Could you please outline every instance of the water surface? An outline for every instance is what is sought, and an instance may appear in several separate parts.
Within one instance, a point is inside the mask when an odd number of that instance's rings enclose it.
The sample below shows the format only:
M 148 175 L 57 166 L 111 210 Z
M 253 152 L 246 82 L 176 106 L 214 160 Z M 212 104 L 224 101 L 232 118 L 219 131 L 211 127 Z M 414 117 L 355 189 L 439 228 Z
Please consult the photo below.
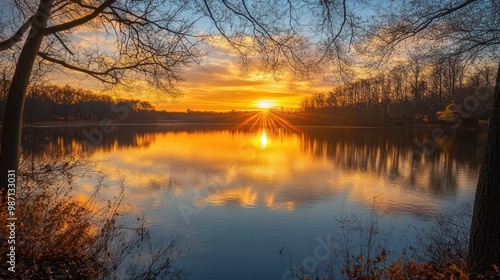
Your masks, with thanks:
M 112 132 L 106 133 L 98 127 L 30 127 L 25 129 L 24 148 L 38 153 L 86 154 L 88 158 L 98 163 L 93 169 L 101 171 L 108 186 L 104 191 L 112 197 L 124 185 L 127 204 L 131 213 L 144 213 L 154 233 L 166 237 L 177 236 L 188 255 L 178 263 L 190 272 L 190 279 L 280 279 L 289 262 L 301 263 L 317 245 L 317 238 L 329 235 L 340 238 L 341 231 L 335 218 L 356 213 L 369 216 L 372 206 L 379 213 L 385 213 L 381 226 L 386 229 L 394 228 L 396 233 L 407 231 L 409 226 L 423 227 L 429 224 L 436 215 L 450 212 L 464 202 L 472 202 L 486 133 L 445 130 L 438 142 L 432 140 L 433 129 L 340 128 L 336 127 L 298 127 L 290 128 L 235 125 L 143 124 L 139 125 L 115 125 Z M 78 181 L 81 196 L 90 195 L 96 180 L 85 178 Z M 427 144 L 424 150 L 416 144 L 416 140 Z

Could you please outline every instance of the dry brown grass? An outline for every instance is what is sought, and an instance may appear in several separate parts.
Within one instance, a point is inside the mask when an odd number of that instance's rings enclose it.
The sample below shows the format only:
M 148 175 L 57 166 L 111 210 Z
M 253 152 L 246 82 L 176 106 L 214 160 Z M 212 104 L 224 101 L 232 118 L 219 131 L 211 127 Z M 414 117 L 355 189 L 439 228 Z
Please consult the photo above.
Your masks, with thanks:
M 99 191 L 106 187 L 100 180 L 92 196 L 83 201 L 75 198 L 73 190 L 73 177 L 85 175 L 89 171 L 81 161 L 74 158 L 52 155 L 24 161 L 18 180 L 16 199 L 16 273 L 9 272 L 7 262 L 2 262 L 0 278 L 5 279 L 175 279 L 183 279 L 183 270 L 175 268 L 174 262 L 184 254 L 177 247 L 174 238 L 163 241 L 151 235 L 145 224 L 145 217 L 138 217 L 136 224 L 131 226 L 120 222 L 123 211 L 123 191 L 112 200 L 105 201 L 99 195 Z M 2 238 L 1 246 L 5 250 L 9 246 L 6 239 Z M 3 237 L 8 235 L 6 227 L 1 227 L 0 231 Z M 8 214 L 2 210 L 0 218 L 5 221 Z

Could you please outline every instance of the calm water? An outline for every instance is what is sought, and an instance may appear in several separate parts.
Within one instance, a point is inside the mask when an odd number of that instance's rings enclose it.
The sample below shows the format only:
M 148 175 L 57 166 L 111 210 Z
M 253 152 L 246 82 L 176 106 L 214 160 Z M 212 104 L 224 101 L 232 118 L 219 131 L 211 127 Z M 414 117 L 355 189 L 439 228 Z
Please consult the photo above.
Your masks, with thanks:
M 110 133 L 104 133 L 98 128 L 33 127 L 25 129 L 24 146 L 37 152 L 50 152 L 57 151 L 69 154 L 87 154 L 89 158 L 98 162 L 96 170 L 102 171 L 108 186 L 104 192 L 111 196 L 117 193 L 121 185 L 125 186 L 127 203 L 131 213 L 144 213 L 154 233 L 166 237 L 177 236 L 188 255 L 177 264 L 184 267 L 191 273 L 189 279 L 280 279 L 289 262 L 301 263 L 318 244 L 316 238 L 331 235 L 338 238 L 341 233 L 335 218 L 356 213 L 368 216 L 376 196 L 375 209 L 380 213 L 387 212 L 381 226 L 386 229 L 393 228 L 395 241 L 410 226 L 427 226 L 437 214 L 450 212 L 462 203 L 472 201 L 486 135 L 478 132 L 444 131 L 447 140 L 435 142 L 420 156 L 414 156 L 416 150 L 421 150 L 414 140 L 431 142 L 432 130 L 322 127 L 268 128 L 237 125 L 146 125 L 119 125 Z M 83 197 L 91 193 L 96 180 L 86 178 L 79 181 L 80 192 Z M 278 254 L 283 246 L 282 257 Z

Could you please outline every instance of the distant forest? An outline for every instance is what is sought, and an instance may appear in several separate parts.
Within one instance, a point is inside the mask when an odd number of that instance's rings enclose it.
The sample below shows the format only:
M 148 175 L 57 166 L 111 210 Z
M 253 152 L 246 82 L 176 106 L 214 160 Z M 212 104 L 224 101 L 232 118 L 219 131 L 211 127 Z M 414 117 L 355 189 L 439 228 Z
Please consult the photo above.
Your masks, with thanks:
M 494 83 L 496 71 L 495 66 L 487 63 L 469 63 L 458 56 L 452 56 L 424 61 L 414 58 L 368 78 L 362 79 L 352 79 L 348 82 L 335 85 L 329 93 L 317 93 L 303 98 L 300 104 L 300 112 L 330 115 L 330 118 L 349 120 L 355 123 L 388 123 L 411 124 L 417 122 L 427 122 L 446 121 L 450 122 L 465 121 L 474 124 L 480 119 L 488 119 L 492 108 Z
M 164 110 L 156 110 L 155 106 L 146 101 L 142 101 L 137 99 L 129 99 L 113 98 L 107 95 L 93 93 L 92 91 L 76 88 L 69 85 L 62 86 L 52 85 L 38 85 L 30 87 L 26 99 L 23 119 L 25 123 L 40 122 L 69 121 L 76 121 L 97 122 L 105 119 L 109 119 L 115 121 L 132 122 L 145 121 L 182 121 L 205 122 L 235 122 L 242 121 L 244 117 L 243 113 L 234 111 L 222 113 L 214 112 L 202 112 L 189 110 L 185 112 L 168 112 Z M 5 109 L 7 91 L 9 87 L 9 81 L 4 80 L 0 82 L 0 120 L 3 120 Z
M 302 98 L 299 109 L 281 108 L 271 110 L 289 125 L 337 125 L 410 126 L 421 123 L 445 122 L 476 126 L 480 120 L 488 120 L 492 108 L 495 73 L 494 66 L 484 63 L 468 64 L 457 57 L 449 57 L 426 62 L 413 59 L 365 79 L 352 79 L 348 82 L 336 84 L 328 93 L 318 93 Z M 164 110 L 158 110 L 148 102 L 135 99 L 119 99 L 70 86 L 44 85 L 36 85 L 29 88 L 25 104 L 24 122 L 84 121 L 95 122 L 105 119 L 127 122 L 154 121 L 169 121 L 207 123 L 244 123 L 254 112 L 205 112 L 188 110 L 184 112 L 168 112 Z M 0 120 L 4 116 L 7 92 L 10 83 L 5 78 L 0 81 Z M 122 118 L 124 109 L 126 109 L 126 118 Z

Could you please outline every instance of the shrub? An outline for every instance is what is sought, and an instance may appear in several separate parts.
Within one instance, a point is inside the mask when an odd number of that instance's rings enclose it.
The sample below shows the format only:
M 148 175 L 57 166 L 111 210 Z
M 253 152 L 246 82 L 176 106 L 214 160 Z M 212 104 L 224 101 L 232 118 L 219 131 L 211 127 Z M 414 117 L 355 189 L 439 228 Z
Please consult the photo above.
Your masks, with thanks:
M 439 120 L 451 123 L 455 123 L 459 121 L 460 121 L 460 117 L 458 115 L 455 111 L 456 104 L 455 103 L 451 103 L 446 106 L 444 111 L 438 111 L 436 114 L 436 115 L 438 119 Z
M 359 215 L 354 215 L 337 219 L 338 223 L 343 231 L 330 250 L 330 259 L 324 262 L 313 272 L 299 265 L 292 265 L 292 279 L 359 279 L 364 280 L 387 279 L 455 279 L 459 280 L 472 279 L 500 279 L 500 267 L 493 266 L 491 271 L 483 274 L 474 274 L 468 273 L 465 261 L 467 250 L 472 209 L 470 205 L 464 204 L 459 210 L 447 215 L 439 215 L 431 227 L 423 229 L 417 233 L 416 244 L 410 243 L 398 254 L 387 249 L 389 234 L 381 232 L 378 225 L 380 220 L 383 216 L 376 213 L 373 205 L 370 220 L 364 223 Z
M 182 256 L 182 251 L 178 249 L 174 239 L 163 241 L 151 235 L 145 224 L 144 217 L 137 218 L 137 224 L 131 227 L 119 221 L 123 214 L 123 190 L 112 200 L 104 201 L 98 194 L 105 186 L 100 179 L 92 196 L 83 201 L 74 198 L 73 185 L 73 177 L 89 174 L 88 163 L 76 158 L 54 155 L 31 157 L 22 161 L 18 179 L 16 194 L 16 273 L 8 271 L 6 262 L 2 262 L 2 270 L 0 278 L 37 279 L 142 279 L 168 278 L 177 279 L 184 277 L 184 271 L 174 267 L 173 262 Z M 7 227 L 1 227 L 1 236 L 7 236 Z M 6 239 L 2 238 L 2 248 L 8 248 Z M 1 219 L 6 220 L 8 214 L 2 210 Z M 122 267 L 129 267 L 124 275 Z

